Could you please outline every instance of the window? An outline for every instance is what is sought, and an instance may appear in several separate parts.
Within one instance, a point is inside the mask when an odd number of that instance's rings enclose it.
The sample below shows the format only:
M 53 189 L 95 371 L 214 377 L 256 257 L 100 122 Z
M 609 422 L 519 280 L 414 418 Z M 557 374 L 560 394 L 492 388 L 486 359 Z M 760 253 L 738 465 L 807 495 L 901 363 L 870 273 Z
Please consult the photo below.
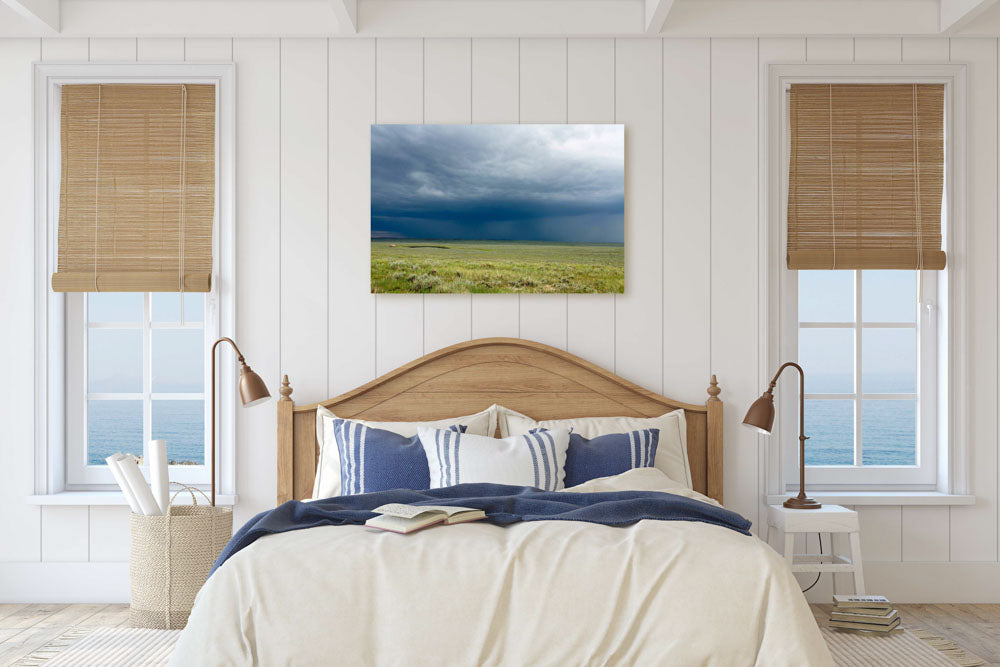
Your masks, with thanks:
M 103 459 L 118 450 L 142 457 L 149 439 L 166 439 L 171 481 L 202 485 L 209 483 L 208 453 L 210 404 L 209 344 L 217 338 L 235 332 L 233 223 L 234 73 L 232 64 L 79 64 L 35 64 L 36 265 L 35 282 L 35 497 L 45 505 L 47 497 L 65 492 L 118 491 Z M 223 372 L 217 379 L 217 492 L 224 498 L 235 493 L 235 375 Z M 146 145 L 152 136 L 182 136 L 179 152 L 121 148 L 128 132 L 129 146 Z M 175 93 L 165 105 L 148 105 L 139 93 L 158 94 L 169 89 Z M 234 367 L 230 350 L 219 351 L 221 368 Z M 156 171 L 165 188 L 151 190 L 145 183 Z M 51 501 L 89 503 L 93 498 L 84 494 Z M 93 151 L 80 148 L 95 143 L 102 160 L 88 162 Z M 139 164 L 155 153 L 162 158 L 155 165 Z M 90 132 L 104 122 L 115 131 Z M 180 208 L 169 201 L 183 191 Z M 64 189 L 66 172 L 77 174 Z M 137 103 L 150 110 L 131 114 Z M 67 159 L 66 146 L 78 146 Z
M 967 280 L 964 190 L 966 70 L 964 65 L 768 64 L 767 69 L 766 113 L 762 117 L 767 149 L 762 195 L 768 217 L 761 242 L 768 261 L 762 263 L 762 383 L 784 361 L 797 360 L 805 370 L 806 483 L 814 493 L 845 491 L 941 492 L 961 495 L 968 492 L 967 418 L 965 325 Z M 919 95 L 922 83 L 943 86 L 943 151 L 933 155 L 920 142 L 921 158 L 937 157 L 940 176 L 940 236 L 934 235 L 933 202 L 912 215 L 897 208 L 881 215 L 895 227 L 880 229 L 880 211 L 886 191 L 878 179 L 892 178 L 892 186 L 905 190 L 907 180 L 934 172 L 884 171 L 865 157 L 871 153 L 839 133 L 851 133 L 853 122 L 836 123 L 851 102 L 830 89 L 830 84 L 851 84 L 853 91 L 869 83 L 890 88 L 901 85 Z M 772 498 L 798 488 L 798 386 L 785 377 L 776 394 L 777 422 L 769 440 L 767 494 Z M 794 160 L 813 159 L 815 190 L 795 190 L 795 239 L 790 238 L 791 88 L 797 84 L 818 84 L 824 95 L 809 109 L 828 124 L 808 137 L 817 145 L 802 144 Z M 943 264 L 936 246 L 948 257 L 944 270 L 920 270 Z M 874 126 L 859 141 L 881 140 Z M 863 251 L 854 249 L 852 235 L 861 235 Z M 864 132 L 865 115 L 854 117 Z M 802 199 L 818 191 L 821 200 Z M 905 235 L 915 229 L 916 244 Z
M 794 271 L 797 290 L 795 343 L 798 361 L 805 370 L 806 462 L 811 469 L 810 478 L 814 483 L 863 482 L 921 483 L 934 481 L 936 463 L 937 345 L 935 305 L 937 272 L 881 270 Z
M 206 390 L 208 379 L 205 363 L 209 335 L 216 328 L 209 322 L 206 328 L 206 312 L 214 297 L 212 293 L 168 293 L 111 292 L 70 295 L 67 323 L 67 367 L 70 379 L 67 385 L 67 483 L 72 484 L 100 484 L 110 482 L 104 460 L 118 450 L 144 458 L 144 446 L 151 439 L 166 439 L 173 481 L 206 482 L 207 413 Z

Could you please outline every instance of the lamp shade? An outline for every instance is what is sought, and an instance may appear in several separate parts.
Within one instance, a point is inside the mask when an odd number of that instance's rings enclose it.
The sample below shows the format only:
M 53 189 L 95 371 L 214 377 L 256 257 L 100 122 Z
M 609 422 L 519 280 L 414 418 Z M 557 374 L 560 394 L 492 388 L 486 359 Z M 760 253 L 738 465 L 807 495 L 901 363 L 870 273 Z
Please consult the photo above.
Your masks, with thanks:
M 771 433 L 775 415 L 775 409 L 773 397 L 770 391 L 767 391 L 752 403 L 745 416 L 743 424 L 763 434 L 768 435 Z
M 239 383 L 239 390 L 242 403 L 245 408 L 262 402 L 270 398 L 270 394 L 263 380 L 248 365 L 244 364 L 241 367 L 241 371 Z

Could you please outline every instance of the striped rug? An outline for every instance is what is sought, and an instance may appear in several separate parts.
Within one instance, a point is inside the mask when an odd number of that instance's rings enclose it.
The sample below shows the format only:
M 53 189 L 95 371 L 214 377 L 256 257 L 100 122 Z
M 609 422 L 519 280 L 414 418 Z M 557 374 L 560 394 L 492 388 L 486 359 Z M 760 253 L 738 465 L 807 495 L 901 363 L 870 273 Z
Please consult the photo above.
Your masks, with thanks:
M 977 657 L 968 653 L 952 641 L 937 636 L 925 630 L 909 629 L 888 635 L 879 635 L 837 630 L 821 624 L 820 628 L 838 667 L 898 667 L 903 664 L 912 667 L 976 667 L 987 664 Z
M 73 628 L 15 663 L 15 667 L 76 667 L 143 666 L 157 667 L 167 665 L 175 643 L 181 631 L 123 627 L 109 628 Z

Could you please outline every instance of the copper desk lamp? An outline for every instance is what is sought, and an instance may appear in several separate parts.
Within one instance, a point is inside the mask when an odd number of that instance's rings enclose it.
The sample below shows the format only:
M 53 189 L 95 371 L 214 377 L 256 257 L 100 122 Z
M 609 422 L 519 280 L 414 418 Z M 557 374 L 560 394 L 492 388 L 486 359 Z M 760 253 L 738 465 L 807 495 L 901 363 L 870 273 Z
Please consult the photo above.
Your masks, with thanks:
M 224 341 L 229 343 L 237 354 L 240 367 L 239 391 L 242 405 L 247 407 L 261 403 L 270 398 L 270 394 L 263 380 L 245 363 L 245 359 L 233 340 L 227 337 L 223 337 L 215 341 L 211 349 L 212 366 L 211 419 L 211 505 L 215 507 L 216 463 L 216 347 Z
M 775 414 L 773 391 L 779 377 L 785 368 L 790 366 L 796 368 L 800 374 L 799 399 L 799 454 L 798 452 L 800 482 L 798 495 L 787 499 L 782 506 L 792 509 L 816 509 L 821 508 L 822 504 L 806 496 L 805 491 L 805 471 L 804 452 L 805 442 L 808 438 L 804 433 L 804 370 L 795 362 L 786 362 L 780 366 L 772 379 L 768 388 L 760 397 L 752 403 L 744 419 L 743 424 L 765 435 L 771 435 Z

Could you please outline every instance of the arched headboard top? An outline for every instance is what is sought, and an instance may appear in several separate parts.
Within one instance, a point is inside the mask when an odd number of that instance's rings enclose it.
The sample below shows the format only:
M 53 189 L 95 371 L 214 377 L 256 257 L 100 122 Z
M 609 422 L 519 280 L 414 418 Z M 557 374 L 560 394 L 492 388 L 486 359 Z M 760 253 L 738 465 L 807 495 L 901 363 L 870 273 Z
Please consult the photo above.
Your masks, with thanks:
M 702 406 L 674 400 L 649 391 L 570 353 L 537 342 L 511 338 L 486 338 L 456 344 L 421 357 L 355 389 L 334 398 L 297 407 L 291 399 L 292 388 L 286 376 L 278 406 L 278 501 L 310 497 L 317 458 L 315 411 L 320 404 L 341 417 L 383 421 L 428 421 L 475 413 L 497 403 L 540 420 L 579 417 L 621 416 L 654 417 L 674 409 L 684 409 L 688 427 L 688 452 L 695 489 L 722 502 L 722 403 L 718 397 L 720 390 L 712 376 L 708 400 Z

